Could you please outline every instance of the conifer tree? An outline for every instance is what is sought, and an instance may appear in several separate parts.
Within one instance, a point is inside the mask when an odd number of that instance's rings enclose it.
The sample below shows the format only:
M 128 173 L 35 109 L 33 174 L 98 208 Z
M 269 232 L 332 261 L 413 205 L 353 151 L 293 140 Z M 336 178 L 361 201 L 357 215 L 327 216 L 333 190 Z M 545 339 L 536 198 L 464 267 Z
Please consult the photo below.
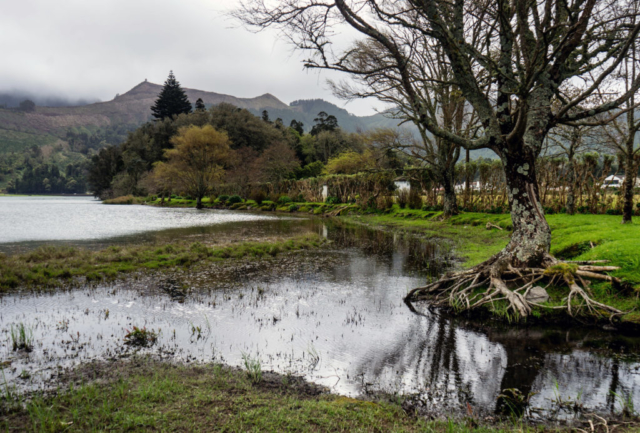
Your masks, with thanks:
M 200 98 L 199 97 L 196 101 L 195 106 L 195 110 L 198 111 L 205 111 L 206 109 L 206 107 L 202 99 Z
M 156 119 L 160 120 L 184 113 L 189 113 L 192 111 L 192 107 L 184 90 L 180 87 L 180 83 L 176 79 L 172 71 L 171 71 L 155 103 L 151 108 L 152 114 Z

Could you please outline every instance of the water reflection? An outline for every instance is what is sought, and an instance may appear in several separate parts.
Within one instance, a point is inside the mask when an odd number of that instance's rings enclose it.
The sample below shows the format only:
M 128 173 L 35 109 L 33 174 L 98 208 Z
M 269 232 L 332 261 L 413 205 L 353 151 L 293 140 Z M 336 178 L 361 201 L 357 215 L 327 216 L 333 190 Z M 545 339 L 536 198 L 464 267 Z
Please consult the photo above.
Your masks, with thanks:
M 503 389 L 516 388 L 525 396 L 533 392 L 527 416 L 572 416 L 570 401 L 578 398 L 584 410 L 608 411 L 621 408 L 616 394 L 638 405 L 640 401 L 637 357 L 640 339 L 582 327 L 504 327 L 490 321 L 476 323 L 429 312 L 425 305 L 414 313 L 402 302 L 403 295 L 430 275 L 437 276 L 451 264 L 447 247 L 325 220 L 290 223 L 275 228 L 258 223 L 246 235 L 275 230 L 308 230 L 325 235 L 334 242 L 328 250 L 297 253 L 277 259 L 228 267 L 210 267 L 167 275 L 159 274 L 71 292 L 34 296 L 18 293 L 0 299 L 0 328 L 4 333 L 0 356 L 12 364 L 5 371 L 8 381 L 22 387 L 40 387 L 44 379 L 57 373 L 58 365 L 69 366 L 92 359 L 112 357 L 130 349 L 122 346 L 125 329 L 134 325 L 161 330 L 158 345 L 144 350 L 174 359 L 207 361 L 216 360 L 240 366 L 243 351 L 259 357 L 266 369 L 299 374 L 349 396 L 377 391 L 412 394 L 425 411 L 437 414 L 468 413 L 493 413 L 500 410 L 496 399 Z M 17 321 L 32 324 L 37 345 L 28 355 L 10 351 L 6 329 Z M 169 277 L 184 290 L 179 297 L 173 296 L 164 283 Z M 31 380 L 17 378 L 24 369 L 33 372 Z

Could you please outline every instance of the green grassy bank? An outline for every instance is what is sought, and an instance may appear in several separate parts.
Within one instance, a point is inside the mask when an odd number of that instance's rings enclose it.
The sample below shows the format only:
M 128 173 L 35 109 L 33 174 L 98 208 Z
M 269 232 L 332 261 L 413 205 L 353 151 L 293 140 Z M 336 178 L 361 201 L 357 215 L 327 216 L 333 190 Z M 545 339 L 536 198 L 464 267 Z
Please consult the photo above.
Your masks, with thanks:
M 578 261 L 585 260 L 608 260 L 610 265 L 619 266 L 621 270 L 609 272 L 609 275 L 620 278 L 626 285 L 623 289 L 613 288 L 609 282 L 593 282 L 590 289 L 595 300 L 629 312 L 621 317 L 622 321 L 640 325 L 640 302 L 638 298 L 640 294 L 640 218 L 632 224 L 622 225 L 620 216 L 604 215 L 578 215 L 554 214 L 546 216 L 552 231 L 551 253 L 561 259 Z M 345 216 L 347 220 L 366 224 L 370 226 L 415 232 L 427 237 L 444 237 L 452 240 L 459 255 L 464 261 L 461 266 L 469 267 L 479 263 L 497 253 L 508 243 L 511 229 L 511 217 L 506 214 L 463 213 L 442 222 L 439 213 L 417 210 L 399 209 L 394 207 L 390 212 L 383 214 L 355 215 Z M 559 287 L 552 287 L 548 289 L 551 297 L 548 306 L 562 305 L 567 293 L 566 289 Z M 546 309 L 536 309 L 534 315 L 551 315 L 556 314 Z M 503 229 L 487 228 L 487 223 Z
M 529 427 L 518 422 L 498 425 L 478 426 L 478 420 L 471 419 L 455 421 L 429 421 L 406 414 L 397 403 L 375 403 L 321 393 L 317 386 L 308 384 L 295 377 L 253 371 L 251 375 L 247 372 L 216 365 L 194 366 L 181 366 L 142 359 L 129 362 L 118 361 L 111 364 L 88 364 L 77 373 L 85 384 L 69 386 L 54 397 L 32 399 L 21 409 L 19 404 L 4 406 L 4 413 L 0 412 L 0 430 L 12 432 L 159 431 L 200 432 L 218 431 L 229 432 L 399 432 L 462 433 L 553 432 L 561 430 L 555 428 Z M 632 431 L 620 427 L 617 431 Z
M 324 242 L 319 236 L 312 234 L 264 242 L 243 242 L 226 245 L 206 246 L 199 242 L 193 243 L 180 242 L 161 245 L 113 246 L 97 251 L 66 247 L 45 246 L 28 253 L 9 256 L 0 254 L 0 292 L 7 291 L 20 287 L 31 287 L 35 289 L 55 288 L 66 282 L 81 281 L 93 281 L 113 278 L 125 273 L 142 270 L 169 268 L 178 266 L 186 267 L 206 261 L 213 262 L 227 259 L 256 258 L 273 256 L 286 251 L 318 247 Z

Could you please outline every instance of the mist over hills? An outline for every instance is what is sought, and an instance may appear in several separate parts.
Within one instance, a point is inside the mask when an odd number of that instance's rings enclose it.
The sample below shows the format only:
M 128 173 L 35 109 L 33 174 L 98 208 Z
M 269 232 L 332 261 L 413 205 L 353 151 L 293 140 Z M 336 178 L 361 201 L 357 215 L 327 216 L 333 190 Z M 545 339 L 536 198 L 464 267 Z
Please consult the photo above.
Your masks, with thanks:
M 20 102 L 27 100 L 32 100 L 37 106 L 56 107 L 79 106 L 100 102 L 100 100 L 96 98 L 87 99 L 83 98 L 72 99 L 60 96 L 45 95 L 41 95 L 31 92 L 23 90 L 14 90 L 10 91 L 4 91 L 0 92 L 0 107 L 9 108 L 15 108 L 19 106 Z
M 31 146 L 64 145 L 68 131 L 90 134 L 101 128 L 123 125 L 135 126 L 151 120 L 151 106 L 157 98 L 162 86 L 145 80 L 125 93 L 117 95 L 113 100 L 73 106 L 72 101 L 62 99 L 52 100 L 33 98 L 37 106 L 34 112 L 24 112 L 12 108 L 27 97 L 27 93 L 10 95 L 5 98 L 7 107 L 0 109 L 0 153 L 19 152 Z M 208 107 L 222 103 L 230 103 L 240 108 L 244 108 L 259 116 L 263 110 L 267 110 L 272 121 L 280 117 L 287 126 L 294 119 L 303 122 L 306 130 L 310 130 L 318 113 L 324 111 L 335 116 L 343 129 L 353 132 L 379 127 L 395 127 L 399 122 L 379 114 L 363 117 L 352 115 L 346 110 L 323 100 L 300 100 L 288 105 L 269 93 L 253 98 L 241 98 L 230 95 L 194 89 L 184 88 L 192 104 L 200 97 Z

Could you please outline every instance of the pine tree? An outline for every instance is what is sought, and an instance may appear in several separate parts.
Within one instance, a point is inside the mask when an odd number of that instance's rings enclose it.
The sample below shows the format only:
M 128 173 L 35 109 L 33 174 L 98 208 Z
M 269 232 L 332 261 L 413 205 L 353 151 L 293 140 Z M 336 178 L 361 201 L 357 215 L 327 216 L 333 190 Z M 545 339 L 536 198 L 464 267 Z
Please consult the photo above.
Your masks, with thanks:
M 205 111 L 206 109 L 206 107 L 202 99 L 200 98 L 199 97 L 196 101 L 195 106 L 195 110 L 198 111 Z
M 180 83 L 176 79 L 172 71 L 171 71 L 155 103 L 151 108 L 152 114 L 156 119 L 160 120 L 184 113 L 189 113 L 192 111 L 192 107 L 184 90 L 180 87 Z

